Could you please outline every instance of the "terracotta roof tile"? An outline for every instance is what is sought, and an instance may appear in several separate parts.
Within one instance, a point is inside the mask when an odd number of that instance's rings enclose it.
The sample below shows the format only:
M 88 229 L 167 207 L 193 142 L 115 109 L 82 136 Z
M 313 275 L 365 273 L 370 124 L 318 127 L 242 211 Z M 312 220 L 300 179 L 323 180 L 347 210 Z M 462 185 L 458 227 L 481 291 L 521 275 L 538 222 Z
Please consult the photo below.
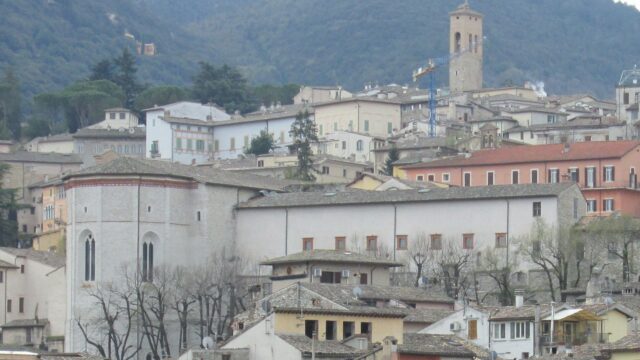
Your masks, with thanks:
M 536 162 L 567 161 L 620 158 L 640 145 L 639 141 L 595 141 L 591 142 L 581 142 L 570 144 L 569 149 L 565 151 L 565 144 L 536 145 L 475 151 L 469 157 L 461 156 L 418 164 L 408 165 L 402 168 L 420 168 L 457 167 Z

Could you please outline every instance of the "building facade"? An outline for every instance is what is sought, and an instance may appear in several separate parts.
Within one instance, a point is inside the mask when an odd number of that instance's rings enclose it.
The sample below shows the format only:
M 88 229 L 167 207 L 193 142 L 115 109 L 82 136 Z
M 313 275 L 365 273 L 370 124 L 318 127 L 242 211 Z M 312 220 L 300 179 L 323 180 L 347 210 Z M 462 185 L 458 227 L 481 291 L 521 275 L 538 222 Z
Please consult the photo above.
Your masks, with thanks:
M 449 66 L 449 85 L 451 93 L 456 93 L 475 90 L 482 89 L 483 85 L 483 15 L 475 11 L 470 8 L 468 2 L 466 2 L 450 13 L 450 53 L 452 57 Z
M 640 144 L 635 141 L 598 141 L 567 144 L 541 145 L 482 150 L 462 156 L 403 166 L 400 173 L 406 179 L 424 178 L 428 181 L 439 181 L 456 186 L 485 186 L 498 185 L 573 182 L 579 185 L 583 192 L 587 202 L 587 211 L 589 215 L 605 215 L 617 212 L 633 216 L 640 216 L 640 193 L 638 192 L 637 167 L 640 161 Z

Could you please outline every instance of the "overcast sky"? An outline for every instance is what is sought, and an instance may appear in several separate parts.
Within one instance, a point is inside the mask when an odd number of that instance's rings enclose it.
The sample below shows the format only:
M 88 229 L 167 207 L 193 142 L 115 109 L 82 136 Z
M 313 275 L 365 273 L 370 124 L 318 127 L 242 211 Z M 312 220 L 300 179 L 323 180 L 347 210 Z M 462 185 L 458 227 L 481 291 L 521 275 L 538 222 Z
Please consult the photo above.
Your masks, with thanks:
M 640 0 L 613 0 L 617 2 L 622 2 L 626 3 L 630 5 L 633 5 L 640 10 Z

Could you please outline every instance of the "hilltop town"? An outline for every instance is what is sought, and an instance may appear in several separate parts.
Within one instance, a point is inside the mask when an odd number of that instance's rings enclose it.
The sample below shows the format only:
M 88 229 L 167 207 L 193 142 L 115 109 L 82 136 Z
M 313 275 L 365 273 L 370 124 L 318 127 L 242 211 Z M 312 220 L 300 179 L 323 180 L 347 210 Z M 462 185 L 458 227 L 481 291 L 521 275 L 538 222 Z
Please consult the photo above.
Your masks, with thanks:
M 484 87 L 484 16 L 465 2 L 450 11 L 449 55 L 428 59 L 413 72 L 413 84 L 368 84 L 358 90 L 336 86 L 302 85 L 289 102 L 274 101 L 246 111 L 236 102 L 233 106 L 197 98 L 158 103 L 140 109 L 125 88 L 120 106 L 101 105 L 99 122 L 90 120 L 93 109 L 57 110 L 50 117 L 66 117 L 67 131 L 25 139 L 0 140 L 0 359 L 138 359 L 225 360 L 340 359 L 394 360 L 413 359 L 576 359 L 617 360 L 636 359 L 640 351 L 639 315 L 640 311 L 640 70 L 632 64 L 612 81 L 611 100 L 584 94 L 552 96 L 539 81 L 494 88 Z M 448 66 L 448 87 L 436 87 L 432 75 Z M 140 55 L 156 56 L 155 44 L 138 43 Z M 96 93 L 118 83 L 93 78 Z M 232 72 L 202 63 L 202 72 Z M 57 101 L 53 93 L 39 98 L 40 104 Z

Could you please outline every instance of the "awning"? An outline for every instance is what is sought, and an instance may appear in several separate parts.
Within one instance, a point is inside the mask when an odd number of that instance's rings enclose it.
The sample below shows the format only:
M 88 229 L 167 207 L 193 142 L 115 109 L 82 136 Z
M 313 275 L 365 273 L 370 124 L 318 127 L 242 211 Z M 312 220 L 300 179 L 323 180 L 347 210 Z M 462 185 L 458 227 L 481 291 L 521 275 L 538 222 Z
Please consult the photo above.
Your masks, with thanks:
M 563 320 L 567 321 L 571 320 L 578 321 L 596 321 L 603 320 L 591 312 L 583 309 L 565 309 L 559 311 L 554 314 L 553 319 L 550 315 L 542 320 L 545 321 L 549 321 L 553 320 L 556 321 Z

